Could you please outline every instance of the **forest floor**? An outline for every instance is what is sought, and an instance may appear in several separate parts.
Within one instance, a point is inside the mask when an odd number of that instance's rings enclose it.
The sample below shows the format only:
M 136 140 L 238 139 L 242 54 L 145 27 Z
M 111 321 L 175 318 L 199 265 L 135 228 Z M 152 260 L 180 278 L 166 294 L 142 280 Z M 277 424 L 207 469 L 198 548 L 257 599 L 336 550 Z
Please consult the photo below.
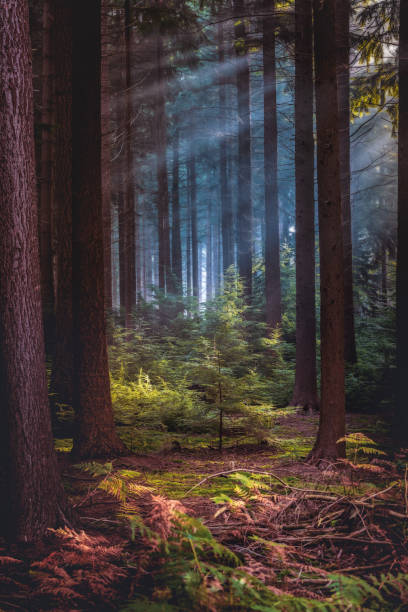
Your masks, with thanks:
M 274 433 L 268 444 L 251 444 L 246 440 L 227 439 L 223 453 L 216 450 L 216 441 L 206 437 L 173 435 L 171 449 L 134 454 L 107 462 L 72 465 L 69 453 L 59 453 L 66 489 L 76 513 L 72 525 L 64 530 L 51 531 L 42 547 L 1 551 L 0 609 L 13 610 L 221 610 L 408 610 L 407 472 L 405 455 L 392 459 L 362 437 L 356 437 L 346 463 L 316 467 L 303 462 L 315 438 L 318 416 L 300 416 L 290 412 L 274 426 Z M 385 423 L 371 416 L 352 415 L 348 417 L 348 434 L 360 432 L 388 451 Z

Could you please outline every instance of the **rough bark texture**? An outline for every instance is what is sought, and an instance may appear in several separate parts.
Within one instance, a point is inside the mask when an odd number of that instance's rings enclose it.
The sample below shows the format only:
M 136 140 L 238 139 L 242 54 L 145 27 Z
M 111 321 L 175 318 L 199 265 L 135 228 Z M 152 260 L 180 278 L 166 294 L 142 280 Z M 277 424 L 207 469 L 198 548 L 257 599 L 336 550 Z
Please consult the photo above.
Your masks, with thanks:
M 52 35 L 54 15 L 54 4 L 48 0 L 43 2 L 43 30 L 41 94 L 41 143 L 39 205 L 40 266 L 41 272 L 41 285 L 43 316 L 46 347 L 47 352 L 53 351 L 54 332 L 54 292 L 52 256 L 52 205 L 54 173 L 53 169 L 54 139 L 54 108 L 53 104 L 54 82 L 54 72 L 52 48 Z
M 343 261 L 341 196 L 338 129 L 335 29 L 335 0 L 314 0 L 316 98 L 318 183 L 319 201 L 319 217 L 321 315 L 321 403 L 319 429 L 316 442 L 311 454 L 311 460 L 332 459 L 345 455 L 345 443 L 337 443 L 345 434 L 344 352 L 344 284 Z
M 74 340 L 74 405 L 76 420 L 73 454 L 78 458 L 114 455 L 123 452 L 123 446 L 115 431 L 111 400 L 106 341 L 106 332 L 104 310 L 104 258 L 101 183 L 101 106 L 100 102 L 101 78 L 101 0 L 88 0 L 85 4 L 79 0 L 73 0 L 73 227 L 73 318 Z
M 263 20 L 263 54 L 264 76 L 264 165 L 265 199 L 265 287 L 266 309 L 266 321 L 269 330 L 273 330 L 281 321 L 280 251 L 279 220 L 278 185 L 278 137 L 276 81 L 275 36 L 275 19 L 274 15 L 275 1 L 265 0 L 264 5 L 265 16 Z
M 126 256 L 125 262 L 125 301 L 124 305 L 125 317 L 125 327 L 129 328 L 132 327 L 132 316 L 136 303 L 136 271 L 135 267 L 136 263 L 135 220 L 135 183 L 134 179 L 135 167 L 132 138 L 133 134 L 132 107 L 133 84 L 132 73 L 132 19 L 130 5 L 130 0 L 126 0 L 125 5 L 125 41 L 126 63 L 126 169 L 125 177 L 126 187 L 124 219 L 124 225 Z
M 350 39 L 349 30 L 350 0 L 336 0 L 336 26 L 337 48 L 337 75 L 339 118 L 339 135 L 341 186 L 343 226 L 343 246 L 344 268 L 345 298 L 345 360 L 350 363 L 355 363 L 357 359 L 355 337 L 353 289 L 352 231 L 351 224 L 351 203 L 350 184 L 351 180 L 350 157 Z
M 101 43 L 102 47 L 101 60 L 101 111 L 102 133 L 102 145 L 101 152 L 102 158 L 101 162 L 102 166 L 102 192 L 104 236 L 105 292 L 105 309 L 107 313 L 112 312 L 112 268 L 111 245 L 111 178 L 110 174 L 111 152 L 110 96 L 109 71 L 109 33 L 108 24 L 109 0 L 102 0 L 101 29 Z
M 173 149 L 172 187 L 172 273 L 174 277 L 176 292 L 181 295 L 182 292 L 182 260 L 181 237 L 180 214 L 179 172 L 179 133 L 177 128 L 174 136 Z
M 237 222 L 237 238 L 238 270 L 244 284 L 244 290 L 248 299 L 252 294 L 252 231 L 253 221 L 251 191 L 251 134 L 250 111 L 250 76 L 244 17 L 244 4 L 242 0 L 234 0 L 234 11 L 237 20 L 235 26 L 235 50 L 237 58 L 237 78 L 238 118 L 238 199 Z
M 315 217 L 314 194 L 314 145 L 313 122 L 313 45 L 312 0 L 296 0 L 295 11 L 295 162 L 296 188 L 296 367 L 295 386 L 292 401 L 292 406 L 300 406 L 306 410 L 318 408 L 316 369 L 316 327 L 315 304 Z
M 166 153 L 167 145 L 167 123 L 165 101 L 166 103 L 166 89 L 165 72 L 163 64 L 163 40 L 159 33 L 156 37 L 156 85 L 157 89 L 155 126 L 156 136 L 157 164 L 158 210 L 159 259 L 159 288 L 164 291 L 173 289 L 171 281 L 169 207 L 168 181 Z
M 0 452 L 1 532 L 10 540 L 31 541 L 42 538 L 47 528 L 56 525 L 62 494 L 62 488 L 53 446 L 46 378 L 40 287 L 40 275 L 34 154 L 31 54 L 28 20 L 28 4 L 23 0 L 0 0 L 0 259 L 0 347 L 1 439 Z
M 73 326 L 72 319 L 72 60 L 72 3 L 61 0 L 55 0 L 55 17 L 53 46 L 56 70 L 55 87 L 56 142 L 55 151 L 55 221 L 57 273 L 55 348 L 52 365 L 51 394 L 54 409 L 57 403 L 72 405 L 73 348 L 72 343 Z
M 398 173 L 398 244 L 397 267 L 397 406 L 394 433 L 396 442 L 404 447 L 408 447 L 408 412 L 406 396 L 406 385 L 408 378 L 408 275 L 408 137 L 408 6 L 406 2 L 401 2 L 400 9 L 399 75 L 399 138 L 398 161 L 399 166 Z
M 220 192 L 221 204 L 221 219 L 223 266 L 224 271 L 234 264 L 233 241 L 233 211 L 231 193 L 229 182 L 227 163 L 228 163 L 228 138 L 226 132 L 220 137 L 219 152 Z M 221 73 L 219 81 L 220 133 L 226 130 L 226 118 L 227 104 L 225 78 L 221 75 L 225 69 L 225 52 L 224 31 L 223 24 L 219 23 L 217 31 L 218 43 L 218 60 Z

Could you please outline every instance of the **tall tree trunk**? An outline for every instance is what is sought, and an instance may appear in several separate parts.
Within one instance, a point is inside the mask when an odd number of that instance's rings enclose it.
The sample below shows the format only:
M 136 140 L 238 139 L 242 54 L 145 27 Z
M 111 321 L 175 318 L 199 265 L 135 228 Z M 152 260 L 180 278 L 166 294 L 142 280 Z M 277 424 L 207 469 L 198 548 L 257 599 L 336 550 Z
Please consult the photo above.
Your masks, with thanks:
M 318 183 L 319 205 L 321 320 L 321 403 L 319 429 L 316 442 L 310 456 L 310 460 L 333 459 L 345 456 L 345 444 L 338 442 L 345 434 L 344 349 L 344 286 L 341 191 L 339 156 L 337 83 L 336 75 L 335 0 L 314 0 L 316 98 Z
M 191 214 L 191 232 L 192 276 L 192 293 L 195 298 L 199 299 L 199 262 L 198 251 L 199 247 L 198 240 L 197 209 L 197 191 L 196 168 L 196 161 L 194 152 L 191 152 L 188 162 L 189 166 L 189 185 Z
M 228 170 L 227 166 L 228 152 L 228 139 L 225 133 L 220 137 L 219 152 L 220 191 L 221 207 L 222 237 L 223 259 L 223 270 L 225 271 L 234 264 L 233 253 L 233 214 L 231 193 L 228 181 Z M 224 31 L 223 24 L 219 22 L 217 32 L 218 54 L 219 67 L 221 74 L 219 80 L 219 101 L 220 123 L 219 128 L 221 135 L 225 130 L 227 105 L 225 77 L 223 75 L 225 68 L 225 52 Z
M 315 217 L 314 194 L 314 146 L 313 123 L 313 43 L 312 0 L 296 0 L 295 9 L 295 160 L 296 186 L 296 367 L 295 386 L 291 405 L 303 407 L 306 411 L 318 407 L 317 388 L 316 357 L 315 277 Z
M 49 527 L 56 525 L 63 499 L 62 486 L 53 447 L 45 367 L 44 343 L 41 310 L 40 273 L 34 152 L 32 71 L 28 16 L 28 3 L 24 0 L 0 0 L 0 220 L 1 228 L 0 251 L 0 339 L 1 443 L 0 448 L 1 532 L 8 540 L 28 542 L 40 539 Z
M 108 314 L 112 311 L 112 268 L 111 245 L 112 222 L 111 219 L 111 183 L 110 170 L 111 148 L 110 102 L 109 65 L 109 42 L 108 19 L 109 5 L 107 0 L 102 0 L 101 31 L 102 50 L 101 71 L 101 110 L 102 132 L 102 192 L 103 214 L 104 236 L 104 252 L 105 274 L 104 284 L 105 288 L 105 309 Z
M 388 304 L 388 290 L 387 267 L 387 249 L 384 241 L 381 245 L 380 255 L 381 265 L 381 290 L 382 304 L 385 309 Z
M 187 208 L 186 231 L 186 268 L 187 290 L 187 296 L 190 297 L 192 296 L 192 263 L 191 240 L 192 217 L 191 204 L 191 185 L 190 170 L 190 166 L 187 162 Z
M 173 150 L 172 188 L 172 271 L 176 285 L 176 290 L 177 294 L 182 294 L 182 261 L 181 238 L 180 215 L 179 171 L 179 132 L 177 128 L 174 135 Z
M 53 5 L 49 0 L 45 0 L 43 4 L 43 38 L 42 61 L 42 74 L 41 85 L 42 89 L 41 112 L 41 148 L 40 179 L 39 222 L 41 282 L 42 302 L 46 348 L 47 352 L 53 352 L 54 334 L 54 297 L 52 251 L 52 228 L 53 166 L 53 147 L 54 143 L 53 122 L 53 109 L 54 74 L 52 49 Z
M 159 288 L 163 291 L 167 290 L 171 292 L 173 289 L 171 279 L 169 208 L 168 178 L 166 153 L 167 147 L 167 136 L 166 99 L 166 87 L 165 72 L 163 64 L 163 41 L 159 32 L 156 37 L 156 85 L 157 89 L 156 102 L 156 115 L 155 119 L 156 135 L 157 167 L 158 211 L 159 247 Z
M 235 50 L 237 58 L 237 78 L 238 118 L 238 187 L 237 234 L 238 270 L 243 281 L 245 294 L 249 300 L 252 294 L 252 255 L 253 243 L 252 229 L 253 223 L 251 189 L 251 132 L 250 109 L 250 76 L 244 16 L 244 0 L 234 0 L 234 10 L 236 19 L 235 30 Z
M 275 44 L 275 1 L 265 0 L 264 4 L 265 16 L 263 20 L 263 54 L 264 76 L 264 164 L 265 186 L 265 286 L 266 308 L 266 320 L 269 330 L 273 330 L 281 321 L 281 297 L 280 264 L 279 212 L 277 175 L 278 141 Z
M 126 185 L 124 220 L 125 244 L 126 245 L 125 274 L 125 327 L 128 328 L 132 327 L 132 316 L 136 303 L 136 249 L 135 234 L 136 230 L 135 223 L 135 182 L 134 178 L 135 170 L 135 163 L 134 159 L 132 137 L 133 133 L 132 126 L 133 122 L 132 117 L 132 100 L 133 90 L 132 67 L 132 19 L 130 5 L 130 0 L 125 0 L 125 43 L 126 65 L 126 169 L 125 177 Z
M 408 281 L 408 207 L 407 203 L 408 195 L 408 7 L 407 3 L 402 1 L 400 5 L 399 73 L 399 134 L 398 157 L 398 242 L 397 265 L 397 401 L 394 433 L 395 441 L 404 447 L 408 446 L 408 413 L 406 397 L 406 382 L 408 378 Z
M 73 7 L 73 229 L 73 273 L 74 407 L 76 415 L 76 426 L 73 453 L 76 458 L 86 458 L 112 455 L 123 452 L 123 446 L 115 431 L 111 399 L 106 340 L 106 329 L 104 311 L 104 261 L 101 159 L 101 0 L 87 0 L 86 4 L 78 0 L 74 0 Z
M 126 233 L 125 197 L 124 196 L 123 191 L 119 191 L 118 196 L 118 227 L 119 249 L 119 287 L 120 305 L 121 321 L 124 326 L 125 324 L 126 298 L 127 276 L 127 256 Z
M 57 404 L 72 405 L 73 349 L 72 340 L 73 336 L 72 309 L 72 59 L 72 3 L 65 0 L 55 0 L 55 17 L 53 49 L 56 69 L 55 86 L 56 143 L 55 148 L 55 220 L 57 272 L 55 347 L 52 365 L 51 386 L 51 394 L 53 406 L 53 414 Z
M 207 228 L 206 260 L 206 301 L 209 302 L 213 299 L 213 270 L 214 248 L 213 232 L 212 219 L 212 211 L 211 198 L 208 203 Z
M 357 360 L 355 337 L 353 289 L 352 233 L 351 224 L 351 203 L 350 184 L 351 180 L 350 157 L 350 37 L 349 29 L 350 9 L 350 0 L 336 0 L 336 29 L 337 51 L 337 75 L 339 118 L 339 137 L 342 207 L 343 225 L 344 280 L 345 286 L 345 361 L 354 364 Z

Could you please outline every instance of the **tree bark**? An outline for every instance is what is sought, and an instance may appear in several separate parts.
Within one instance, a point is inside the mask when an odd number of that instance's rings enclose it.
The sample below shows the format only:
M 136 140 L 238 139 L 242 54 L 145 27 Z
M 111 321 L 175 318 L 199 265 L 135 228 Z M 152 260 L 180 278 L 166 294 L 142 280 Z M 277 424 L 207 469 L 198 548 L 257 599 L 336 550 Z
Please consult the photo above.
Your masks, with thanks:
M 345 444 L 338 442 L 345 434 L 344 349 L 344 285 L 341 194 L 338 128 L 338 106 L 336 72 L 335 0 L 314 0 L 316 99 L 318 186 L 319 202 L 320 280 L 321 304 L 321 403 L 319 428 L 316 442 L 310 456 L 310 460 L 333 459 L 345 456 Z
M 104 237 L 104 253 L 105 275 L 104 279 L 105 293 L 105 311 L 109 314 L 112 310 L 112 267 L 111 244 L 112 223 L 111 218 L 111 178 L 110 174 L 111 144 L 110 105 L 109 62 L 109 42 L 108 19 L 109 5 L 107 0 L 102 0 L 101 31 L 101 43 L 102 47 L 101 60 L 101 110 L 102 132 L 102 194 Z
M 315 276 L 315 216 L 314 193 L 314 145 L 313 122 L 313 39 L 312 0 L 296 0 L 295 9 L 295 153 L 296 197 L 296 369 L 294 393 L 291 404 L 308 410 L 318 408 L 317 388 L 316 353 Z
M 133 131 L 132 108 L 133 83 L 132 74 L 132 21 L 130 5 L 130 0 L 125 0 L 125 42 L 126 64 L 126 167 L 125 180 L 126 186 L 124 220 L 125 246 L 126 249 L 125 260 L 125 305 L 124 303 L 125 327 L 129 329 L 132 327 L 132 316 L 136 303 L 136 250 L 135 233 L 136 229 L 135 224 L 135 165 L 132 142 Z
M 266 320 L 269 332 L 281 323 L 281 297 L 279 216 L 277 159 L 278 161 L 278 136 L 277 113 L 275 39 L 275 1 L 265 0 L 264 4 L 265 16 L 263 20 L 263 54 L 264 76 L 264 158 L 265 192 L 265 280 Z
M 253 239 L 252 232 L 253 220 L 251 190 L 251 132 L 250 109 L 250 77 L 244 17 L 244 5 L 243 0 L 234 0 L 234 12 L 237 20 L 235 24 L 235 50 L 237 58 L 237 73 L 236 77 L 237 87 L 238 115 L 238 199 L 237 222 L 237 240 L 238 270 L 244 284 L 245 295 L 249 301 L 252 294 L 252 243 Z
M 350 157 L 350 37 L 349 29 L 350 9 L 350 0 L 336 0 L 336 29 L 337 51 L 337 75 L 339 118 L 339 137 L 342 207 L 343 225 L 344 280 L 345 286 L 345 361 L 354 364 L 357 360 L 355 337 L 353 287 L 352 233 L 351 224 L 351 205 L 350 184 L 351 180 Z
M 167 149 L 167 126 L 166 109 L 165 105 L 166 101 L 166 88 L 165 73 L 163 63 L 163 42 L 160 32 L 156 37 L 156 81 L 155 86 L 157 86 L 155 127 L 156 137 L 157 165 L 158 213 L 159 255 L 159 288 L 163 291 L 172 291 L 171 274 L 170 245 L 169 202 L 168 181 L 166 151 Z
M 73 0 L 73 222 L 73 293 L 74 389 L 73 402 L 76 415 L 76 426 L 73 453 L 77 459 L 114 455 L 123 452 L 124 448 L 115 431 L 111 399 L 106 340 L 106 330 L 104 310 L 104 260 L 101 161 L 101 0 L 87 0 L 86 4 L 78 0 Z
M 53 171 L 53 158 L 54 140 L 53 125 L 54 121 L 53 110 L 54 73 L 52 47 L 53 13 L 53 4 L 49 0 L 45 0 L 43 4 L 43 33 L 41 95 L 41 147 L 40 180 L 39 219 L 40 253 L 41 285 L 46 352 L 53 352 L 54 336 L 54 293 L 52 243 L 52 205 L 54 172 Z
M 225 133 L 226 127 L 226 116 L 227 106 L 225 78 L 222 76 L 225 69 L 225 53 L 224 30 L 223 24 L 219 22 L 217 32 L 218 54 L 219 67 L 221 72 L 219 80 L 219 91 L 220 123 L 219 128 L 220 132 L 219 157 L 220 187 L 221 211 L 222 248 L 223 256 L 223 270 L 225 271 L 234 264 L 233 249 L 233 213 L 231 193 L 229 182 L 227 163 L 228 161 L 228 137 Z
M 172 188 L 172 272 L 175 282 L 176 293 L 182 295 L 182 260 L 181 237 L 180 214 L 179 172 L 179 132 L 177 128 L 174 135 L 173 150 Z
M 0 0 L 0 160 L 0 341 L 1 443 L 0 448 L 1 532 L 8 540 L 28 542 L 40 539 L 49 527 L 55 526 L 59 517 L 63 494 L 56 458 L 53 447 L 45 367 L 44 341 L 41 308 L 40 269 L 38 235 L 33 123 L 33 98 L 28 3 L 23 0 Z
M 72 315 L 72 60 L 72 3 L 65 0 L 55 0 L 55 20 L 53 48 L 56 69 L 55 86 L 56 141 L 55 150 L 55 217 L 57 276 L 55 346 L 52 365 L 51 385 L 50 389 L 53 407 L 53 415 L 56 404 L 72 405 L 73 350 L 72 339 L 73 330 Z
M 199 260 L 198 251 L 199 247 L 198 240 L 197 211 L 197 195 L 196 172 L 196 161 L 194 152 L 191 152 L 188 162 L 189 168 L 189 180 L 191 224 L 191 256 L 192 278 L 192 293 L 195 298 L 199 299 Z
M 408 208 L 407 204 L 408 194 L 408 6 L 406 2 L 401 2 L 400 7 L 399 73 L 399 134 L 398 157 L 398 241 L 397 264 L 397 295 L 396 299 L 397 315 L 397 382 L 396 386 L 397 398 L 394 432 L 395 443 L 404 447 L 408 447 L 408 414 L 406 398 L 406 383 L 408 376 L 408 279 Z
M 213 263 L 215 251 L 214 246 L 212 219 L 212 204 L 210 199 L 208 203 L 207 220 L 207 233 L 206 256 L 206 301 L 209 302 L 213 299 L 213 278 L 214 272 L 213 267 Z

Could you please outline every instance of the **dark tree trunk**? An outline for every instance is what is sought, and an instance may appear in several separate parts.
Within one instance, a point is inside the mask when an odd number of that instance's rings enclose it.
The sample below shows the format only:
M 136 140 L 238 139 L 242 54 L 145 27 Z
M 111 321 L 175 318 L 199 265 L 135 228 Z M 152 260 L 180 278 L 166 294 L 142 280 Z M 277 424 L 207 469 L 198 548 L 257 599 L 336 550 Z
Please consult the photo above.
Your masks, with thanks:
M 315 303 L 315 217 L 314 194 L 314 145 L 313 122 L 313 45 L 312 0 L 296 0 L 295 11 L 295 160 L 296 186 L 296 367 L 295 386 L 291 405 L 303 407 L 306 411 L 318 407 L 316 369 L 316 326 Z
M 408 197 L 408 5 L 403 0 L 400 5 L 399 75 L 399 137 L 398 160 L 398 233 L 397 272 L 397 399 L 395 426 L 395 441 L 404 447 L 408 447 L 408 413 L 406 397 L 406 383 L 408 379 L 408 276 L 408 207 L 407 203 Z
M 351 204 L 350 183 L 351 179 L 350 160 L 350 39 L 349 29 L 350 9 L 350 0 L 336 0 L 336 26 L 337 48 L 337 75 L 339 118 L 339 137 L 342 207 L 343 223 L 343 239 L 345 298 L 345 360 L 349 363 L 355 363 L 357 359 L 355 339 L 353 285 L 352 237 L 351 220 Z
M 277 174 L 278 140 L 276 78 L 275 39 L 275 1 L 265 0 L 264 7 L 266 14 L 263 20 L 263 54 L 264 76 L 264 164 L 265 186 L 265 286 L 266 308 L 266 321 L 269 330 L 273 330 L 281 321 L 281 298 L 280 263 L 279 212 Z
M 107 0 L 102 0 L 101 31 L 102 56 L 101 63 L 101 110 L 102 132 L 102 193 L 103 213 L 104 235 L 104 253 L 105 275 L 104 281 L 105 291 L 105 309 L 108 314 L 112 311 L 112 272 L 111 239 L 112 226 L 111 217 L 111 188 L 110 165 L 111 154 L 110 97 L 109 72 L 109 43 L 108 20 L 109 5 Z
M 338 442 L 345 434 L 344 349 L 344 284 L 343 261 L 341 192 L 339 155 L 336 66 L 335 0 L 314 0 L 316 98 L 318 183 L 319 203 L 321 322 L 321 403 L 319 429 L 316 442 L 310 456 L 310 460 L 333 459 L 345 456 L 345 444 Z
M 192 292 L 194 297 L 198 299 L 199 297 L 199 262 L 198 251 L 199 247 L 198 242 L 197 211 L 197 195 L 196 172 L 196 161 L 194 153 L 192 151 L 188 162 L 189 166 L 189 185 L 191 214 L 191 230 L 192 274 Z
M 250 76 L 245 27 L 244 12 L 244 0 L 234 0 L 234 10 L 237 20 L 235 26 L 235 48 L 237 59 L 237 78 L 238 120 L 238 191 L 237 234 L 238 270 L 244 284 L 244 290 L 246 295 L 249 300 L 252 294 L 252 229 L 253 223 L 251 189 L 251 132 L 250 109 Z
M 115 431 L 110 392 L 104 309 L 104 261 L 101 159 L 101 0 L 87 0 L 86 4 L 78 0 L 74 0 L 73 26 L 73 309 L 74 351 L 74 407 L 76 415 L 76 426 L 73 453 L 76 458 L 84 458 L 113 455 L 123 452 L 123 446 Z
M 382 306 L 385 308 L 388 304 L 388 290 L 387 267 L 387 249 L 384 243 L 381 246 L 380 256 L 381 270 L 381 288 Z
M 27 2 L 23 0 L 1 1 L 0 20 L 0 219 L 1 230 L 0 251 L 0 341 L 1 443 L 0 448 L 1 532 L 8 540 L 28 542 L 40 539 L 49 527 L 56 525 L 63 499 L 62 486 L 53 447 L 45 367 L 45 356 L 41 308 L 40 273 L 34 152 L 32 71 Z
M 155 85 L 157 89 L 156 100 L 156 115 L 155 119 L 157 162 L 158 216 L 159 254 L 159 288 L 163 291 L 173 291 L 171 280 L 170 241 L 169 210 L 169 204 L 168 181 L 166 151 L 167 147 L 167 126 L 166 109 L 165 105 L 166 101 L 166 87 L 165 72 L 163 64 L 163 43 L 161 35 L 159 33 L 156 37 L 156 81 Z
M 182 261 L 181 238 L 180 213 L 179 173 L 179 133 L 177 128 L 176 130 L 173 145 L 173 158 L 172 181 L 172 271 L 176 287 L 177 294 L 182 294 Z
M 54 296 L 52 242 L 52 212 L 53 180 L 54 176 L 53 163 L 54 135 L 53 131 L 54 115 L 53 111 L 54 73 L 52 48 L 53 12 L 53 4 L 49 0 L 45 0 L 43 4 L 43 33 L 41 95 L 41 150 L 40 173 L 39 224 L 40 248 L 41 286 L 46 352 L 53 352 L 54 334 Z
M 126 276 L 127 266 L 126 230 L 125 200 L 122 190 L 118 194 L 118 226 L 119 248 L 119 291 L 120 307 L 121 319 L 123 326 L 125 323 L 126 294 L 127 274 Z
M 126 168 L 125 178 L 126 186 L 124 220 L 125 246 L 126 250 L 125 279 L 125 302 L 124 306 L 125 324 L 126 329 L 132 327 L 132 316 L 136 303 L 136 250 L 135 233 L 136 229 L 135 224 L 135 183 L 134 179 L 135 167 L 132 138 L 133 133 L 132 124 L 132 98 L 133 92 L 132 65 L 132 52 L 131 48 L 132 40 L 132 19 L 130 5 L 130 0 L 125 0 L 125 43 L 126 65 Z
M 221 209 L 222 240 L 223 260 L 223 270 L 225 271 L 234 264 L 233 249 L 233 214 L 231 192 L 229 182 L 227 163 L 228 157 L 228 139 L 225 134 L 220 139 L 219 154 L 220 189 Z M 218 36 L 218 60 L 221 73 L 219 80 L 219 91 L 220 123 L 219 127 L 221 134 L 226 128 L 226 115 L 227 107 L 225 79 L 223 75 L 225 68 L 225 54 L 224 31 L 223 24 L 219 23 L 217 32 Z
M 55 348 L 52 365 L 51 392 L 53 411 L 57 404 L 72 405 L 73 348 L 72 343 L 73 326 L 72 321 L 72 59 L 72 3 L 65 0 L 55 0 L 55 19 L 53 48 L 56 68 L 55 85 L 56 145 L 55 152 L 55 217 L 57 276 L 56 320 L 55 333 Z
M 190 297 L 192 296 L 192 264 L 191 241 L 191 229 L 192 225 L 191 214 L 191 199 L 190 176 L 190 172 L 189 165 L 187 165 L 187 177 L 188 189 L 187 198 L 188 206 L 186 224 L 186 268 L 187 290 L 187 296 Z

